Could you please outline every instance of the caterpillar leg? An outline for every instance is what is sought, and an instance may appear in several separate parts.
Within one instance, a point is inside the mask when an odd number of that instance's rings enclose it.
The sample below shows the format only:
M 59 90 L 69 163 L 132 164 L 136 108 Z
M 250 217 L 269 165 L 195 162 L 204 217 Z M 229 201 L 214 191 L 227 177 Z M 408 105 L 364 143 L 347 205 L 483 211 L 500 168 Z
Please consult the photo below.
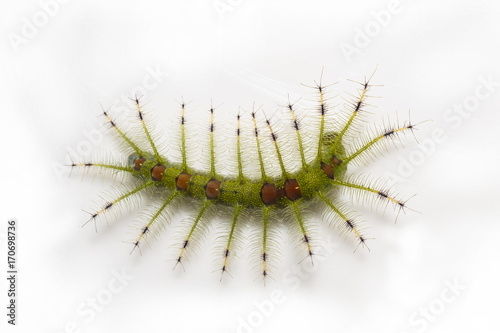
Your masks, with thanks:
M 376 184 L 375 186 L 368 184 L 363 184 L 359 182 L 348 180 L 349 181 L 337 180 L 331 180 L 332 183 L 340 186 L 346 188 L 355 190 L 360 191 L 362 196 L 365 193 L 375 195 L 374 198 L 379 199 L 387 204 L 392 203 L 395 210 L 398 209 L 398 216 L 402 210 L 404 214 L 406 208 L 408 208 L 406 205 L 406 201 L 401 200 L 390 194 L 387 189 L 376 188 Z
M 257 124 L 256 116 L 256 112 L 254 111 L 253 110 L 251 114 L 254 126 L 254 134 L 256 142 L 257 149 L 260 168 L 261 174 L 261 179 L 265 181 L 268 181 L 268 177 L 267 177 L 263 161 L 259 135 L 259 130 Z
M 152 216 L 147 224 L 143 227 L 139 236 L 134 243 L 133 249 L 132 249 L 131 253 L 136 249 L 134 248 L 140 247 L 141 241 L 143 241 L 151 231 L 153 228 L 155 223 L 157 223 L 160 217 L 167 206 L 178 196 L 180 192 L 176 191 L 174 191 L 166 200 L 158 210 Z
M 232 245 L 233 239 L 235 235 L 236 227 L 238 220 L 238 218 L 243 207 L 243 206 L 238 204 L 235 209 L 231 226 L 231 229 L 229 233 L 228 238 L 224 252 L 223 258 L 223 264 L 221 270 L 221 279 L 222 281 L 223 274 L 228 271 L 228 257 L 230 256 L 232 249 Z
M 386 129 L 383 133 L 368 141 L 361 144 L 361 146 L 353 153 L 349 156 L 344 159 L 342 163 L 347 164 L 355 160 L 360 157 L 363 153 L 368 152 L 376 147 L 388 139 L 393 139 L 403 132 L 412 131 L 415 127 L 415 125 L 412 125 L 410 121 L 408 124 L 401 127 L 393 127 Z
M 373 73 L 371 77 L 363 83 L 358 83 L 363 87 L 357 91 L 359 91 L 359 95 L 354 100 L 350 101 L 351 105 L 351 114 L 345 125 L 343 127 L 340 132 L 336 137 L 331 147 L 330 146 L 329 154 L 332 155 L 336 152 L 341 144 L 343 138 L 347 131 L 353 126 L 355 122 L 359 117 L 359 115 L 362 111 L 368 96 L 368 91 L 372 85 L 368 84 L 373 76 Z
M 121 201 L 130 197 L 144 189 L 149 187 L 155 185 L 155 181 L 149 181 L 145 183 L 128 192 L 127 192 L 115 199 L 110 202 L 107 202 L 102 209 L 92 214 L 90 218 L 82 227 L 89 223 L 90 221 L 94 220 L 95 227 L 97 232 L 97 227 L 95 223 L 95 222 L 98 216 L 99 216 L 113 207 L 113 206 Z
M 103 110 L 103 114 L 109 126 L 114 129 L 115 133 L 119 136 L 121 140 L 128 148 L 132 148 L 138 156 L 144 156 L 145 152 L 139 148 L 137 144 L 132 141 L 120 128 L 117 124 L 116 120 L 112 119 L 111 115 L 106 111 Z M 101 162 L 96 163 L 90 162 L 86 162 L 84 163 L 72 163 L 69 165 L 72 169 L 77 167 L 90 168 L 94 168 L 113 171 L 123 171 L 132 174 L 136 171 L 131 166 L 127 165 L 119 165 Z
M 184 100 L 182 100 L 181 109 L 181 145 L 180 150 L 181 148 L 182 162 L 182 169 L 185 170 L 187 169 L 187 155 L 186 142 L 185 123 L 186 123 L 185 118 L 185 105 Z
M 268 252 L 268 232 L 269 212 L 270 208 L 266 206 L 263 209 L 263 223 L 262 246 L 262 250 L 261 254 L 262 262 L 262 274 L 264 281 L 264 285 L 268 274 L 268 259 L 269 261 Z
M 298 202 L 294 200 L 291 204 L 295 218 L 297 222 L 299 230 L 300 230 L 302 242 L 306 245 L 307 254 L 310 258 L 312 264 L 314 264 L 313 259 L 313 253 L 310 242 L 311 241 L 310 236 L 310 234 L 305 224 L 302 216 L 300 212 Z
M 197 216 L 193 221 L 189 230 L 188 234 L 184 240 L 183 239 L 181 251 L 178 257 L 174 266 L 174 270 L 180 262 L 181 266 L 182 264 L 182 260 L 183 260 L 186 253 L 186 249 L 191 243 L 192 238 L 195 231 L 203 215 L 210 204 L 211 203 L 209 200 L 205 200 Z
M 282 155 L 278 145 L 276 133 L 273 130 L 269 119 L 266 118 L 266 123 L 268 126 L 272 141 L 274 145 L 276 155 L 278 159 L 282 174 L 283 178 L 289 178 L 289 174 L 286 170 Z
M 326 87 L 322 85 L 322 81 L 323 71 L 322 71 L 319 84 L 315 82 L 317 91 L 318 91 L 320 103 L 319 107 L 321 115 L 320 128 L 318 139 L 319 140 L 318 145 L 318 150 L 316 156 L 316 160 L 319 161 L 321 160 L 322 151 L 324 134 L 325 122 L 325 117 L 327 110 L 325 96 L 325 89 Z
M 77 167 L 90 168 L 98 168 L 117 171 L 122 171 L 130 173 L 134 172 L 133 168 L 129 166 L 111 165 L 112 164 L 96 163 L 88 162 L 86 163 L 73 163 L 69 165 L 69 166 L 73 168 Z
M 113 128 L 121 139 L 130 147 L 135 151 L 138 156 L 142 156 L 144 155 L 144 151 L 143 151 L 122 131 L 116 123 L 106 111 L 103 111 L 103 114 L 107 120 L 108 124 Z
M 139 119 L 141 123 L 144 133 L 145 134 L 150 145 L 153 150 L 155 157 L 156 161 L 159 163 L 164 163 L 163 159 L 160 155 L 153 141 L 152 137 L 144 120 L 144 114 L 142 110 L 140 105 L 139 98 L 136 96 L 134 100 L 135 101 Z
M 331 218 L 330 220 L 332 225 L 338 228 L 343 235 L 345 233 L 353 237 L 358 241 L 358 245 L 366 246 L 366 239 L 362 232 L 353 218 L 348 218 L 346 213 L 342 211 L 343 209 L 342 207 L 338 207 L 329 200 L 322 192 L 318 192 L 318 196 L 326 205 L 331 211 L 334 215 L 333 222 Z
M 293 123 L 293 127 L 296 133 L 299 151 L 301 157 L 301 161 L 302 169 L 306 170 L 308 166 L 305 157 L 302 139 L 300 131 L 300 124 L 296 116 L 294 109 L 294 104 L 292 104 L 289 99 L 288 104 L 288 108 L 290 112 L 292 119 Z M 324 123 L 324 114 L 322 111 L 321 130 L 322 131 L 323 131 Z M 322 108 L 324 108 L 323 103 L 323 98 L 322 101 Z

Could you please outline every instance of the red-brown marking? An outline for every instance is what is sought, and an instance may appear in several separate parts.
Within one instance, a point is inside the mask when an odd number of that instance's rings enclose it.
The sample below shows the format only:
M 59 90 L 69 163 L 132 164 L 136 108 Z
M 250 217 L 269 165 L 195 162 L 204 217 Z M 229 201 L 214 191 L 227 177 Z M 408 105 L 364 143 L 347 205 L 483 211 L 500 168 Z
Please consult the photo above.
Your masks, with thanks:
M 339 158 L 334 155 L 333 155 L 331 159 L 331 162 L 333 166 L 340 166 L 338 165 L 342 164 L 343 161 L 339 159 Z
M 321 168 L 323 171 L 330 179 L 334 179 L 334 170 L 333 166 L 325 163 L 321 162 Z
M 178 190 L 181 190 L 186 191 L 188 187 L 188 183 L 191 177 L 191 175 L 187 173 L 182 172 L 176 179 L 176 185 Z
M 266 205 L 271 205 L 276 203 L 277 199 L 277 193 L 276 189 L 275 184 L 265 183 L 261 188 L 261 194 L 260 192 L 262 202 Z
M 217 180 L 212 179 L 206 184 L 205 188 L 206 196 L 208 199 L 216 199 L 218 196 L 221 182 Z
M 143 157 L 137 157 L 139 158 L 135 159 L 134 164 L 134 169 L 138 171 L 140 171 L 140 170 L 142 166 L 142 164 L 147 160 Z
M 301 198 L 302 196 L 299 184 L 296 179 L 290 179 L 285 181 L 284 188 L 285 194 L 288 199 L 292 201 L 295 201 Z
M 160 164 L 158 164 L 151 169 L 151 176 L 153 180 L 157 181 L 161 181 L 164 172 L 166 168 L 166 167 Z

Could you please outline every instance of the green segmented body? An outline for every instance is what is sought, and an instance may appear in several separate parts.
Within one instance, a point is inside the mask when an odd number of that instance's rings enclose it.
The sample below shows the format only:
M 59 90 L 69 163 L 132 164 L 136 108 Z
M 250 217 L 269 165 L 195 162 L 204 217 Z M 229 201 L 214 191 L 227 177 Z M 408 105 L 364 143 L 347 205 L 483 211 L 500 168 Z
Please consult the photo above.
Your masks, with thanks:
M 221 181 L 217 198 L 207 198 L 212 201 L 234 206 L 239 205 L 250 208 L 260 207 L 264 205 L 261 196 L 262 185 L 270 183 L 262 179 L 254 179 L 244 178 L 240 180 L 236 177 L 223 177 L 218 175 L 212 176 L 207 172 L 200 172 L 188 167 L 184 170 L 180 163 L 171 163 L 165 158 L 161 158 L 164 162 L 166 168 L 159 183 L 163 184 L 169 190 L 179 190 L 177 186 L 176 181 L 182 172 L 191 175 L 187 189 L 181 193 L 203 201 L 207 197 L 206 188 L 207 184 L 213 180 Z M 297 172 L 290 174 L 288 178 L 281 177 L 272 180 L 278 193 L 283 193 L 277 196 L 277 203 L 270 205 L 281 208 L 286 207 L 290 201 L 285 195 L 284 186 L 286 180 L 291 179 L 297 180 L 301 193 L 301 197 L 306 200 L 314 198 L 319 191 L 324 191 L 335 185 L 321 168 L 321 164 L 315 161 Z M 133 175 L 144 181 L 154 181 L 152 170 L 158 163 L 153 154 L 144 153 L 145 161 L 139 171 L 135 171 Z M 346 164 L 333 167 L 335 179 L 341 179 L 347 170 Z M 134 153 L 129 156 L 129 167 L 134 168 L 136 159 L 142 157 Z M 331 163 L 331 157 L 326 156 L 329 147 L 325 145 L 323 163 Z M 342 153 L 334 154 L 341 160 L 346 157 Z M 343 146 L 340 146 L 339 152 L 344 152 Z
M 265 119 L 278 163 L 280 173 L 279 177 L 272 177 L 265 168 L 256 116 L 256 112 L 252 112 L 253 130 L 261 176 L 252 179 L 244 174 L 240 137 L 241 131 L 239 113 L 237 117 L 236 148 L 237 176 L 224 177 L 217 173 L 214 137 L 214 109 L 210 107 L 210 171 L 201 171 L 188 167 L 185 126 L 185 106 L 182 102 L 181 125 L 181 144 L 179 148 L 182 155 L 182 162 L 178 163 L 170 161 L 159 153 L 144 119 L 139 100 L 135 100 L 142 132 L 151 150 L 144 150 L 123 132 L 105 111 L 104 114 L 109 124 L 132 152 L 126 166 L 101 163 L 73 163 L 71 167 L 94 167 L 129 173 L 140 180 L 140 184 L 105 204 L 90 217 L 90 222 L 116 205 L 148 188 L 164 189 L 168 194 L 162 205 L 152 213 L 134 242 L 134 250 L 155 229 L 159 230 L 170 218 L 169 209 L 173 203 L 186 197 L 197 199 L 201 204 L 199 211 L 193 218 L 183 223 L 187 229 L 180 246 L 180 253 L 175 264 L 183 263 L 185 254 L 197 235 L 201 235 L 205 224 L 204 217 L 212 205 L 221 204 L 233 208 L 234 212 L 224 233 L 221 272 L 227 272 L 229 260 L 240 239 L 243 221 L 253 212 L 260 211 L 261 229 L 255 238 L 253 247 L 259 252 L 263 278 L 268 275 L 269 260 L 273 258 L 272 249 L 275 239 L 273 235 L 273 210 L 280 210 L 284 212 L 287 224 L 298 234 L 297 240 L 304 244 L 311 261 L 314 254 L 312 223 L 304 215 L 305 208 L 313 199 L 323 205 L 327 222 L 365 246 L 366 239 L 359 224 L 331 190 L 335 187 L 356 191 L 362 195 L 374 196 L 383 202 L 392 203 L 399 211 L 405 208 L 405 202 L 396 198 L 373 182 L 361 181 L 347 176 L 348 165 L 371 152 L 377 152 L 380 145 L 415 127 L 411 122 L 386 128 L 367 139 L 360 139 L 356 143 L 347 145 L 345 138 L 350 135 L 355 137 L 360 133 L 352 129 L 363 110 L 370 86 L 368 80 L 361 84 L 357 97 L 350 101 L 344 123 L 334 129 L 326 123 L 325 117 L 329 110 L 326 104 L 325 87 L 320 84 L 316 86 L 319 97 L 319 106 L 315 115 L 319 121 L 318 134 L 313 139 L 317 144 L 317 151 L 311 160 L 306 159 L 303 138 L 293 104 L 287 103 L 296 136 L 296 148 L 300 154 L 300 168 L 293 172 L 287 170 L 284 160 L 288 160 L 288 156 L 283 154 L 270 121 Z

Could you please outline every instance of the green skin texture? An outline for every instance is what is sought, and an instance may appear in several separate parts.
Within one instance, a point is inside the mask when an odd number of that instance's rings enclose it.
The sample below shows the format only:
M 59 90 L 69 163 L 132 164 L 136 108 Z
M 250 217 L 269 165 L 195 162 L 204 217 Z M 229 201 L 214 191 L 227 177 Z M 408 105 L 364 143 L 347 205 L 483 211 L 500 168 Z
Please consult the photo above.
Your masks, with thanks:
M 329 187 L 335 186 L 321 168 L 321 162 L 329 164 L 333 155 L 342 160 L 346 157 L 344 146 L 340 142 L 331 154 L 332 145 L 337 133 L 328 132 L 323 135 L 323 145 L 321 161 L 316 159 L 305 168 L 291 174 L 286 178 L 282 177 L 267 181 L 261 179 L 253 180 L 245 178 L 241 181 L 236 177 L 224 177 L 217 175 L 211 178 L 208 172 L 201 172 L 188 168 L 184 171 L 179 163 L 170 163 L 164 158 L 166 168 L 159 183 L 172 190 L 177 190 L 176 179 L 182 172 L 190 173 L 191 177 L 189 181 L 187 190 L 181 192 L 198 200 L 206 200 L 205 186 L 211 179 L 221 181 L 218 198 L 209 200 L 232 206 L 241 205 L 245 207 L 260 207 L 265 206 L 260 195 L 262 186 L 267 183 L 274 183 L 278 191 L 283 188 L 286 179 L 296 179 L 299 185 L 303 199 L 308 200 L 314 198 L 319 190 L 323 190 Z M 147 160 L 143 163 L 140 171 L 135 171 L 133 175 L 146 181 L 152 180 L 151 169 L 158 164 L 152 154 L 143 156 Z M 347 170 L 347 165 L 342 164 L 334 168 L 334 179 L 342 179 Z M 284 209 L 291 201 L 284 196 L 277 200 L 276 204 L 272 205 Z M 139 156 L 135 153 L 129 156 L 129 164 L 133 167 L 134 160 Z

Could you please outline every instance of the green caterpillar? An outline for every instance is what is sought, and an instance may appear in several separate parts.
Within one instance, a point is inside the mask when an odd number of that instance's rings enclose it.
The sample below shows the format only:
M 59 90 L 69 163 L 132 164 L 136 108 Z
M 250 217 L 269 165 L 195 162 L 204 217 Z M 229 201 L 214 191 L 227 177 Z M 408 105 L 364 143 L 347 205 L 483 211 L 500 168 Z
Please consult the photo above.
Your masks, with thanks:
M 238 113 L 236 121 L 236 148 L 235 155 L 237 174 L 233 176 L 222 176 L 217 169 L 214 135 L 215 131 L 214 108 L 210 107 L 209 147 L 210 155 L 210 171 L 201 171 L 193 168 L 188 164 L 186 137 L 186 105 L 181 103 L 180 130 L 180 162 L 172 162 L 159 153 L 144 115 L 139 98 L 134 98 L 144 143 L 140 144 L 117 125 L 108 112 L 103 111 L 107 123 L 131 153 L 126 164 L 84 163 L 72 163 L 71 167 L 92 167 L 130 174 L 137 180 L 134 186 L 105 204 L 91 216 L 88 222 L 93 221 L 116 205 L 151 188 L 163 194 L 164 198 L 160 205 L 148 217 L 133 245 L 134 249 L 140 246 L 154 229 L 160 230 L 170 219 L 172 209 L 182 200 L 195 199 L 200 207 L 194 217 L 183 221 L 186 231 L 179 243 L 179 253 L 175 265 L 183 263 L 189 250 L 196 238 L 201 238 L 208 225 L 219 223 L 213 216 L 215 208 L 224 206 L 231 211 L 223 237 L 223 250 L 220 257 L 222 275 L 227 272 L 230 259 L 244 236 L 241 231 L 253 214 L 258 216 L 259 226 L 253 239 L 262 276 L 266 278 L 269 274 L 270 261 L 274 259 L 271 250 L 275 241 L 272 231 L 277 221 L 276 213 L 281 213 L 282 218 L 296 233 L 296 240 L 303 244 L 306 255 L 312 259 L 315 254 L 312 231 L 314 225 L 304 214 L 312 203 L 320 203 L 325 209 L 327 222 L 358 241 L 359 245 L 366 246 L 366 238 L 361 227 L 350 211 L 341 203 L 337 189 L 356 191 L 392 204 L 399 210 L 406 209 L 406 202 L 398 199 L 372 181 L 364 180 L 347 176 L 348 166 L 401 134 L 412 130 L 416 127 L 408 120 L 404 125 L 385 128 L 372 137 L 353 144 L 345 138 L 358 136 L 355 128 L 363 114 L 370 87 L 370 78 L 362 83 L 357 96 L 352 100 L 335 128 L 325 118 L 331 111 L 327 105 L 326 88 L 320 83 L 313 87 L 318 92 L 319 102 L 317 110 L 309 116 L 319 125 L 318 134 L 314 137 L 303 138 L 302 124 L 292 103 L 287 104 L 292 129 L 295 134 L 293 144 L 300 157 L 300 166 L 296 171 L 291 171 L 270 120 L 266 118 L 264 126 L 259 126 L 258 111 L 250 112 L 253 126 L 250 130 L 256 147 L 260 177 L 252 177 L 244 173 L 245 156 L 242 152 L 242 115 Z M 262 146 L 268 137 L 278 164 L 279 176 L 272 175 L 266 167 Z M 306 158 L 304 141 L 313 144 L 313 158 Z

